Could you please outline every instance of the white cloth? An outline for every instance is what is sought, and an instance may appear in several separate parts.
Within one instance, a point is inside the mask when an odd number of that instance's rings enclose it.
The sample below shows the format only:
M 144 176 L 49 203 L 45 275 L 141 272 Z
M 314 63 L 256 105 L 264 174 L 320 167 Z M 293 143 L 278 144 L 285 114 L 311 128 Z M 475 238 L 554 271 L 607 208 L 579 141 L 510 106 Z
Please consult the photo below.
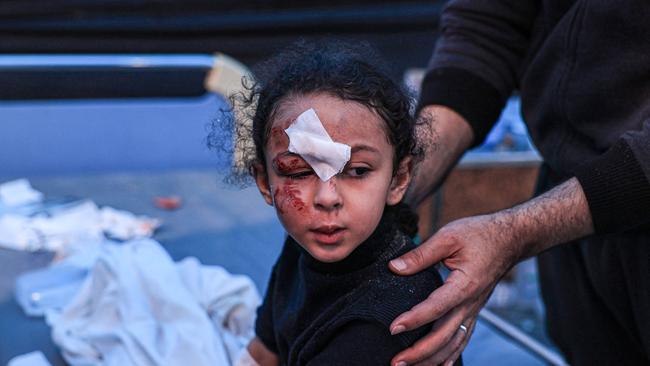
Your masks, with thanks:
M 289 151 L 300 155 L 312 168 L 322 181 L 327 181 L 333 176 L 341 172 L 350 158 L 351 150 L 350 146 L 338 142 L 334 142 L 325 129 L 317 115 L 313 109 L 309 109 L 297 117 L 297 118 L 285 131 L 289 137 Z
M 52 366 L 45 357 L 41 351 L 34 351 L 29 353 L 14 357 L 8 362 L 7 366 Z
M 11 181 L 0 184 L 0 203 L 10 207 L 25 205 L 41 202 L 43 198 L 43 194 L 40 192 L 33 189 L 27 179 L 20 179 Z
M 250 354 L 247 349 L 244 349 L 234 364 L 234 366 L 260 366 L 256 361 Z
M 69 255 L 77 251 L 84 243 L 101 241 L 108 237 L 120 240 L 126 240 L 144 237 L 150 237 L 160 225 L 160 220 L 155 219 L 144 216 L 137 216 L 129 212 L 106 207 L 99 208 L 94 202 L 88 200 L 75 205 L 59 210 L 53 216 L 39 215 L 32 217 L 16 214 L 10 214 L 0 215 L 0 246 L 18 250 L 47 250 L 56 251 L 59 258 Z
M 252 281 L 244 276 L 232 276 L 219 267 L 202 267 L 196 259 L 187 259 L 176 265 L 158 243 L 152 240 L 140 240 L 119 245 L 105 245 L 76 297 L 59 313 L 49 313 L 47 319 L 52 327 L 53 340 L 59 346 L 66 361 L 72 365 L 231 365 L 252 335 L 255 308 L 261 301 Z

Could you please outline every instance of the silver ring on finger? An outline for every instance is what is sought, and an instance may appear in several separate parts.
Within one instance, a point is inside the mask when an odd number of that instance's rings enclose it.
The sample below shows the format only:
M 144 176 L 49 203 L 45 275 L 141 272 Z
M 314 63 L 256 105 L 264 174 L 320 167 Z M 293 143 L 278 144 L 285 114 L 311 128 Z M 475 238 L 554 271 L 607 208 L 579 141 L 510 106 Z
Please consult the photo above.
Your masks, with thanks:
M 467 327 L 463 324 L 462 323 L 459 327 L 459 330 L 463 332 L 466 335 L 468 331 Z

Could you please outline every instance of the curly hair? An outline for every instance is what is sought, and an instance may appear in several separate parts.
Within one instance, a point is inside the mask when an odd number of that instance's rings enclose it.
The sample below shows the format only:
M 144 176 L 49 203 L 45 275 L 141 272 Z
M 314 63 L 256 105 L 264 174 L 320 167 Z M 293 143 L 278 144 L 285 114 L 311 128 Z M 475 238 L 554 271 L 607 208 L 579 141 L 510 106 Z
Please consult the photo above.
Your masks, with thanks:
M 416 136 L 416 127 L 429 125 L 423 121 L 417 121 L 413 114 L 414 100 L 407 90 L 391 79 L 388 66 L 382 62 L 376 51 L 366 43 L 352 43 L 334 40 L 325 40 L 316 42 L 299 41 L 267 60 L 253 67 L 254 80 L 246 78 L 242 81 L 244 92 L 230 96 L 232 109 L 223 111 L 213 123 L 207 145 L 218 150 L 246 149 L 237 153 L 243 155 L 244 175 L 255 161 L 264 161 L 264 152 L 274 114 L 282 103 L 292 97 L 319 92 L 327 93 L 342 99 L 357 102 L 377 112 L 386 124 L 387 139 L 395 149 L 394 170 L 400 161 L 409 155 L 416 162 L 422 159 L 425 148 Z M 235 131 L 235 145 L 223 138 L 223 130 Z M 254 143 L 245 143 L 247 139 Z
M 274 116 L 280 105 L 292 98 L 302 95 L 317 93 L 326 93 L 344 100 L 354 101 L 376 112 L 386 124 L 386 135 L 394 150 L 393 173 L 395 174 L 399 164 L 405 157 L 411 157 L 413 165 L 424 157 L 425 147 L 418 138 L 426 135 L 426 121 L 419 120 L 413 115 L 414 99 L 408 91 L 390 77 L 389 67 L 381 59 L 376 51 L 366 43 L 352 43 L 335 40 L 323 40 L 314 42 L 299 41 L 253 68 L 254 79 L 243 79 L 244 92 L 230 96 L 232 110 L 224 111 L 213 123 L 208 142 L 209 147 L 222 149 L 226 146 L 233 148 L 237 167 L 229 176 L 230 182 L 243 182 L 243 178 L 250 173 L 252 165 L 257 161 L 265 162 L 265 148 Z M 234 144 L 223 141 L 223 130 L 234 132 Z

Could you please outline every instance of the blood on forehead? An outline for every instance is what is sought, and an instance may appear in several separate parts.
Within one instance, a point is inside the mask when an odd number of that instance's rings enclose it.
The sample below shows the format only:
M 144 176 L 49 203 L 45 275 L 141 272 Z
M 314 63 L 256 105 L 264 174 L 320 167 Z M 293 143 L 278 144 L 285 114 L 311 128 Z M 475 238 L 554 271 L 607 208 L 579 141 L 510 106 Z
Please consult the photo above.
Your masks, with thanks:
M 273 196 L 276 207 L 279 213 L 283 214 L 287 213 L 287 209 L 293 209 L 297 211 L 303 211 L 305 208 L 305 203 L 301 200 L 300 195 L 300 191 L 295 184 L 289 183 L 284 183 L 282 186 L 275 189 Z

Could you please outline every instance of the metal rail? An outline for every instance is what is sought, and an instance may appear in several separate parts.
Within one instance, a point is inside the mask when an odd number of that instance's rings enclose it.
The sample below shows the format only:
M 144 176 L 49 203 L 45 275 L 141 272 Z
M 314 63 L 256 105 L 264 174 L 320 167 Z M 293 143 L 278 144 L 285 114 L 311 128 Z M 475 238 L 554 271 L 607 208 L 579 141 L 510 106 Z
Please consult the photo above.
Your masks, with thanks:
M 550 365 L 559 366 L 568 366 L 568 363 L 564 360 L 562 356 L 525 333 L 489 310 L 484 308 L 479 314 L 479 318 L 505 336 L 518 344 L 522 347 Z

